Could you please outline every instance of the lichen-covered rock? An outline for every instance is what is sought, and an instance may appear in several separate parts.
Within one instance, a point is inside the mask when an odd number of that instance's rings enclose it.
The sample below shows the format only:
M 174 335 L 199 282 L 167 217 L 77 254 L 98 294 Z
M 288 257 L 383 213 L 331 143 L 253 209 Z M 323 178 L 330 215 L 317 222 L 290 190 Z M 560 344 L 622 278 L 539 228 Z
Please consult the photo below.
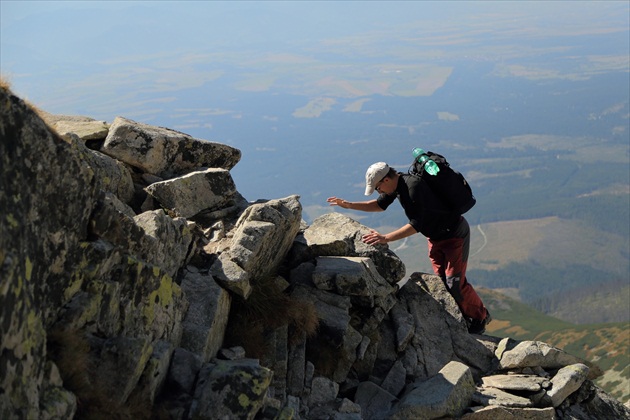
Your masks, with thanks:
M 155 402 L 156 397 L 162 390 L 165 384 L 174 348 L 171 343 L 159 340 L 153 344 L 152 353 L 138 382 L 129 398 L 132 401 L 137 404 L 144 404 L 151 407 Z
M 218 360 L 203 367 L 199 374 L 193 402 L 190 409 L 190 418 L 199 419 L 238 418 L 243 419 L 253 419 L 262 406 L 273 375 L 272 371 L 260 365 L 258 361 L 253 359 L 240 359 L 242 360 L 230 361 Z
M 203 168 L 219 168 L 230 169 L 236 165 L 240 159 L 241 153 L 238 149 L 219 143 L 196 139 L 186 134 L 165 128 L 151 126 L 120 117 L 116 117 L 110 127 L 109 132 L 101 151 L 132 166 L 165 179 L 177 176 Z
M 193 267 L 188 267 L 181 281 L 181 287 L 189 302 L 189 306 L 182 324 L 183 332 L 181 346 L 186 349 L 200 356 L 206 362 L 215 356 L 222 346 L 230 310 L 231 298 L 227 291 L 219 286 L 209 274 L 202 273 Z
M 101 200 L 99 205 L 95 210 L 90 224 L 91 233 L 126 251 L 130 256 L 161 268 L 174 279 L 179 269 L 187 260 L 192 237 L 186 218 L 170 218 L 161 210 L 147 211 L 131 218 L 118 210 L 114 204 L 115 200 Z
M 48 386 L 43 375 L 46 363 L 45 352 L 45 325 L 55 318 L 62 304 L 63 294 L 49 292 L 52 288 L 61 289 L 70 281 L 72 266 L 70 262 L 77 253 L 78 244 L 87 238 L 87 223 L 95 205 L 96 187 L 94 172 L 85 161 L 80 160 L 80 150 L 51 132 L 42 120 L 21 100 L 4 88 L 0 88 L 0 203 L 2 214 L 0 221 L 0 334 L 2 351 L 0 355 L 0 418 L 38 418 L 42 390 Z
M 223 169 L 212 168 L 201 171 L 195 171 L 179 177 L 151 184 L 144 189 L 159 202 L 164 208 L 171 209 L 179 216 L 189 218 L 204 210 L 211 211 L 219 210 L 229 206 L 236 192 L 236 188 L 229 171 Z
M 92 352 L 98 352 L 98 362 L 92 372 L 94 376 L 93 381 L 100 384 L 103 389 L 107 389 L 108 397 L 113 401 L 120 404 L 124 403 L 136 386 L 153 352 L 153 347 L 146 338 L 134 338 L 119 336 L 102 341 L 100 349 L 92 349 Z M 116 371 L 116 375 L 111 374 Z
M 299 235 L 296 238 L 291 253 L 292 264 L 296 266 L 303 262 L 318 256 L 342 256 L 371 258 L 381 276 L 391 284 L 397 283 L 405 276 L 405 267 L 400 258 L 391 251 L 387 245 L 378 245 L 374 246 L 365 244 L 361 239 L 363 235 L 369 232 L 369 228 L 340 213 L 330 213 L 319 217 Z
M 77 409 L 77 399 L 75 395 L 63 387 L 63 383 L 56 365 L 51 362 L 47 362 L 47 370 L 44 377 L 47 378 L 47 386 L 43 390 L 40 405 L 40 419 L 46 419 L 73 418 Z
M 87 148 L 81 139 L 80 139 L 73 133 L 66 133 L 61 136 L 69 143 L 72 143 L 81 153 L 82 158 L 86 160 L 95 174 L 98 187 L 103 191 L 112 193 L 122 202 L 126 204 L 130 204 L 134 197 L 134 188 L 132 176 L 130 170 L 125 164 L 102 153 Z
M 231 242 L 229 249 L 221 254 L 211 270 L 211 274 L 222 285 L 247 299 L 251 290 L 251 282 L 274 275 L 286 256 L 300 227 L 302 207 L 299 201 L 299 197 L 294 195 L 285 198 L 252 205 L 245 210 L 235 225 Z

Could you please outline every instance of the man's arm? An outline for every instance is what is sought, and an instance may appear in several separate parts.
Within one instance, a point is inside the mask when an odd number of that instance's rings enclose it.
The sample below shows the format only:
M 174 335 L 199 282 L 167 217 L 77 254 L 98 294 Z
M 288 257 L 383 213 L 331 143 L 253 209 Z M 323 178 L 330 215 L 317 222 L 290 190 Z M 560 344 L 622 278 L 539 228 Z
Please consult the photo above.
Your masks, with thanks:
M 326 200 L 332 206 L 338 206 L 343 208 L 362 211 L 369 212 L 379 212 L 384 210 L 377 204 L 377 199 L 367 201 L 355 202 L 351 202 L 335 197 L 331 197 Z
M 407 224 L 393 232 L 383 235 L 374 230 L 369 233 L 364 235 L 362 239 L 364 243 L 372 245 L 380 243 L 386 243 L 402 239 L 417 233 L 417 231 L 409 224 Z

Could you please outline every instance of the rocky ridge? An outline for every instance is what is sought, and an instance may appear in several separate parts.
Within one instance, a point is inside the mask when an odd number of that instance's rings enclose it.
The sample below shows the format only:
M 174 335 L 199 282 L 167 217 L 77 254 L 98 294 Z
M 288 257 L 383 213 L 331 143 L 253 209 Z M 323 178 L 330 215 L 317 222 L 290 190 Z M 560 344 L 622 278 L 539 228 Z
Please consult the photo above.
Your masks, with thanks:
M 339 213 L 330 213 L 306 225 L 302 220 L 299 196 L 249 202 L 239 194 L 229 172 L 240 160 L 240 151 L 228 145 L 196 139 L 173 130 L 151 126 L 119 117 L 111 124 L 86 118 L 38 114 L 4 87 L 0 91 L 0 207 L 2 211 L 0 242 L 0 418 L 90 418 L 94 417 L 201 419 L 431 419 L 438 418 L 615 419 L 630 418 L 630 411 L 593 384 L 598 368 L 545 343 L 469 335 L 456 304 L 436 276 L 415 272 L 400 290 L 396 287 L 406 274 L 402 262 L 386 245 L 367 246 L 359 239 L 368 228 Z

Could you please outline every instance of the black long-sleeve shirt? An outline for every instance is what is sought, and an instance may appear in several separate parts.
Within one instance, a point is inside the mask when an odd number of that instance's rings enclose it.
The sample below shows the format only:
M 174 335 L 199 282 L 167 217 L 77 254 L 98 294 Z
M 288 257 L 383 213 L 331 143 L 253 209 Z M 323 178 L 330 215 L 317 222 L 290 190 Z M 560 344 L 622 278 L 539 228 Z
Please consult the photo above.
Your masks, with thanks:
M 397 197 L 403 208 L 411 226 L 418 232 L 433 240 L 440 240 L 449 238 L 453 236 L 454 230 L 461 218 L 460 214 L 451 212 L 432 191 L 429 186 L 418 177 L 409 174 L 399 173 L 398 183 L 395 192 L 391 194 L 381 194 L 377 199 L 377 203 L 384 211 Z

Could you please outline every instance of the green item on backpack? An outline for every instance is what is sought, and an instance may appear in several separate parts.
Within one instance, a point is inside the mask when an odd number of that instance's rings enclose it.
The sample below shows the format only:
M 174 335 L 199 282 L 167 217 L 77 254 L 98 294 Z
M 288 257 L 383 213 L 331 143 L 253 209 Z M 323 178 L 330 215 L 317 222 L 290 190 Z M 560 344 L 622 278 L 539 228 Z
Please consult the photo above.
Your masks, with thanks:
M 409 170 L 410 174 L 418 177 L 427 184 L 438 198 L 451 210 L 460 214 L 464 214 L 468 211 L 477 203 L 470 186 L 462 174 L 451 168 L 445 157 L 439 154 L 429 151 L 425 152 L 420 155 L 414 154 L 414 160 Z M 438 166 L 439 170 L 435 175 L 429 175 L 425 169 L 425 165 L 427 161 L 433 161 Z

